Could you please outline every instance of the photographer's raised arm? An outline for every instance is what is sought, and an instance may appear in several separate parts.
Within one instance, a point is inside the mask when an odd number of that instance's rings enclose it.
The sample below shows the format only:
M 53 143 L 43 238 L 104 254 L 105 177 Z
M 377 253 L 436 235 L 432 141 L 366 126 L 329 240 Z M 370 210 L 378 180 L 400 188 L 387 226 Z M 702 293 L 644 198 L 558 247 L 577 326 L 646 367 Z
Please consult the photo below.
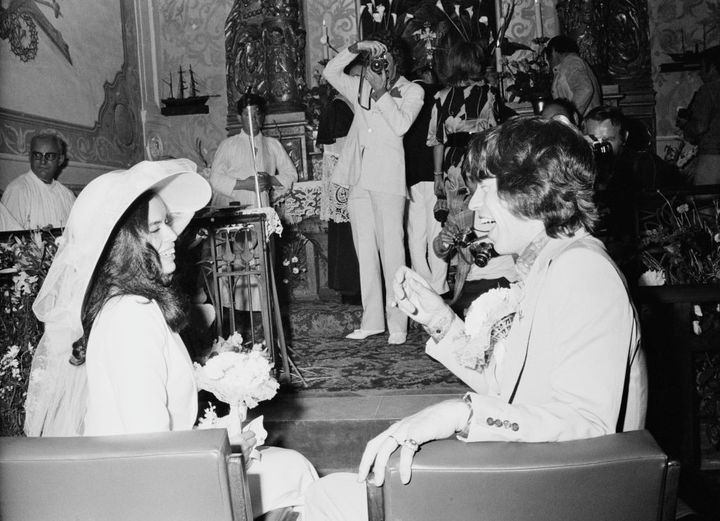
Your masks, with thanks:
M 326 64 L 323 75 L 330 84 L 349 100 L 353 100 L 357 97 L 359 85 L 359 78 L 348 75 L 343 72 L 346 66 L 352 62 L 357 57 L 357 52 L 352 52 L 351 47 L 340 52 Z

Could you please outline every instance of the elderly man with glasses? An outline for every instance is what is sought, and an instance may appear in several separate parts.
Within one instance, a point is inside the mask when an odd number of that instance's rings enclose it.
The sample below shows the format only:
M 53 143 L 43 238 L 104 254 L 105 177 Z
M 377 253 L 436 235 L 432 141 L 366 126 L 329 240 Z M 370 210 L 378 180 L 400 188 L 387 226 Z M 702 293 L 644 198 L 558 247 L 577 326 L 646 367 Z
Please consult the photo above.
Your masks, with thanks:
M 49 134 L 39 134 L 32 138 L 29 156 L 31 170 L 12 181 L 3 193 L 2 202 L 10 213 L 23 229 L 32 229 L 46 227 L 64 227 L 75 198 L 72 191 L 60 183 L 56 179 L 65 163 L 64 143 L 59 137 Z

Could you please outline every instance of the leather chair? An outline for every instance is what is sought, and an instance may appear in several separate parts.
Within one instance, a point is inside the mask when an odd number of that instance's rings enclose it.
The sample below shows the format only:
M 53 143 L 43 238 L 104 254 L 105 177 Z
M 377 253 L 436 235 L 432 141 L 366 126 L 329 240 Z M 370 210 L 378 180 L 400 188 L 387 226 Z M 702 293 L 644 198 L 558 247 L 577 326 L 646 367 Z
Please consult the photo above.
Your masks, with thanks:
M 442 440 L 423 445 L 414 458 L 411 482 L 406 486 L 400 482 L 398 467 L 398 450 L 393 456 L 387 466 L 384 487 L 367 486 L 370 521 L 428 520 L 556 521 L 571 520 L 598 521 L 602 520 L 655 521 L 674 519 L 680 466 L 669 459 L 646 430 L 575 441 L 540 443 L 518 443 L 498 442 L 466 443 L 455 440 Z
M 0 518 L 4 521 L 28 520 L 39 521 L 113 521 L 126 520 L 181 521 L 186 520 L 253 521 L 242 455 L 232 453 L 225 429 L 187 431 L 99 437 L 49 438 L 0 438 Z

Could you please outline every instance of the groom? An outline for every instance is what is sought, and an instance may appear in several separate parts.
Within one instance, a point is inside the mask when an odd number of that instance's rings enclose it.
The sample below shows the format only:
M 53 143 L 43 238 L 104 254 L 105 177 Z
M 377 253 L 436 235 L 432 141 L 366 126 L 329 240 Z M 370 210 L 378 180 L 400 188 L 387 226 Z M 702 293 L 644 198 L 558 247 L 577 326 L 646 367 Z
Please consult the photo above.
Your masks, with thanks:
M 471 370 L 457 363 L 454 351 L 468 344 L 463 323 L 421 277 L 406 267 L 395 274 L 393 287 L 398 308 L 425 327 L 428 333 L 427 352 L 459 376 L 474 389 L 463 398 L 441 402 L 397 422 L 367 444 L 357 475 L 335 474 L 317 481 L 306 494 L 306 520 L 367 520 L 365 480 L 373 470 L 376 484 L 382 484 L 386 464 L 391 453 L 400 448 L 400 475 L 404 484 L 410 482 L 413 453 L 425 442 L 455 435 L 462 441 L 558 441 L 587 438 L 643 428 L 646 408 L 647 382 L 643 355 L 639 347 L 638 323 L 623 280 L 600 241 L 590 235 L 598 215 L 591 196 L 595 174 L 592 152 L 581 134 L 561 122 L 532 117 L 510 121 L 471 142 L 465 163 L 466 173 L 476 189 L 468 207 L 475 212 L 475 231 L 486 235 L 499 254 L 517 255 L 517 268 L 523 291 L 510 333 L 485 369 Z

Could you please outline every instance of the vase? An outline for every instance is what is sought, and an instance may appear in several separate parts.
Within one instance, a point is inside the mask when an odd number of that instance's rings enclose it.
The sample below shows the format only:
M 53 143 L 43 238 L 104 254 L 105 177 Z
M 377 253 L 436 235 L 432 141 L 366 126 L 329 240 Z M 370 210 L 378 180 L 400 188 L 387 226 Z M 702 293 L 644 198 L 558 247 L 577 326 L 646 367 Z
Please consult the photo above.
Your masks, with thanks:
M 243 403 L 238 404 L 231 404 L 230 408 L 229 419 L 230 421 L 227 428 L 230 435 L 238 435 L 242 430 L 242 423 L 246 420 L 248 407 Z

